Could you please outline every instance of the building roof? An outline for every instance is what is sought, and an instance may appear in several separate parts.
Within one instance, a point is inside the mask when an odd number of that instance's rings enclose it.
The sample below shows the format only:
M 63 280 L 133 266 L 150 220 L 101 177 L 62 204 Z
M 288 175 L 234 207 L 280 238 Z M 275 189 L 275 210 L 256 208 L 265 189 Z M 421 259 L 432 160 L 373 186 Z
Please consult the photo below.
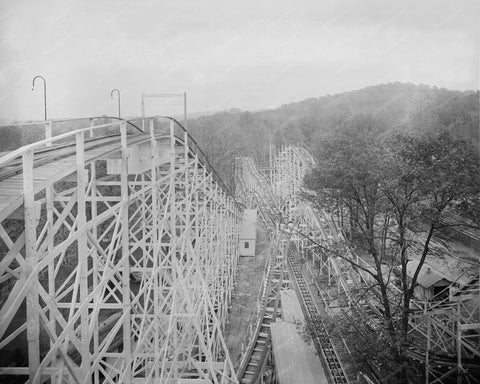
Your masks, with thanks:
M 417 284 L 418 284 L 425 288 L 429 288 L 433 286 L 442 280 L 444 280 L 449 283 L 452 282 L 451 278 L 443 274 L 428 264 L 424 263 L 417 278 Z M 410 260 L 407 264 L 407 275 L 412 279 L 419 264 L 419 260 Z
M 255 209 L 245 209 L 243 213 L 243 220 L 251 221 L 252 222 L 256 222 L 257 220 L 257 210 Z
M 245 209 L 243 215 L 242 222 L 240 232 L 240 239 L 256 239 L 256 228 L 257 214 L 257 210 L 253 209 Z

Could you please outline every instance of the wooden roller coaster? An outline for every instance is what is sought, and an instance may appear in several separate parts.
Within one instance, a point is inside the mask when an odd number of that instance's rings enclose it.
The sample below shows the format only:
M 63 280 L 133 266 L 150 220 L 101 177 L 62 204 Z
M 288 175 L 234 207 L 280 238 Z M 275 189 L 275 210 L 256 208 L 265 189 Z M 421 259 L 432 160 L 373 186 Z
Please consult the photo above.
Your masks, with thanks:
M 369 275 L 362 269 L 355 268 L 343 258 L 333 256 L 338 249 L 338 244 L 343 244 L 342 248 L 356 264 L 366 269 L 371 268 L 368 262 L 357 255 L 347 246 L 341 229 L 338 228 L 334 217 L 325 212 L 317 212 L 299 198 L 302 177 L 313 160 L 305 149 L 292 146 L 284 146 L 276 158 L 272 188 L 265 188 L 268 183 L 256 170 L 252 160 L 243 160 L 243 171 L 248 182 L 244 184 L 255 198 L 250 201 L 269 218 L 266 222 L 271 225 L 277 219 L 276 225 L 286 231 L 290 240 L 302 254 L 302 258 L 311 257 L 314 264 L 319 265 L 320 272 L 327 276 L 329 285 L 335 284 L 339 293 L 344 296 L 344 301 L 349 309 L 358 312 L 374 333 L 380 325 L 381 307 L 372 298 L 358 296 L 360 291 L 374 291 Z M 425 366 L 425 383 L 442 383 L 457 382 L 480 383 L 480 287 L 478 274 L 468 284 L 449 291 L 454 293 L 440 300 L 425 302 L 413 300 L 410 321 L 410 333 L 415 341 L 410 349 L 410 356 Z M 290 255 L 288 259 L 293 278 L 303 305 L 305 315 L 313 325 L 310 330 L 316 346 L 324 359 L 326 371 L 331 382 L 343 383 L 348 381 L 330 338 L 322 322 L 315 313 L 313 302 L 294 257 Z M 401 294 L 397 287 L 391 283 L 388 294 L 396 297 Z M 371 382 L 376 380 L 358 372 L 364 381 Z M 336 250 L 329 255 L 327 249 Z M 267 191 L 261 198 L 262 191 Z M 463 235 L 468 236 L 468 230 Z M 268 204 L 273 200 L 275 204 Z
M 237 373 L 233 368 L 223 336 L 237 267 L 240 208 L 201 150 L 181 125 L 173 119 L 156 117 L 127 122 L 119 119 L 83 119 L 73 132 L 55 131 L 55 122 L 45 122 L 45 137 L 2 155 L 0 161 L 0 381 L 68 383 L 234 383 L 253 384 L 270 381 L 264 372 L 272 362 L 270 324 L 282 315 L 281 290 L 295 287 L 308 324 L 314 345 L 323 362 L 326 377 L 331 384 L 350 382 L 345 366 L 311 294 L 299 265 L 291 250 L 293 244 L 303 260 L 309 256 L 343 297 L 346 306 L 358 312 L 374 331 L 378 328 L 379 307 L 373 299 L 358 297 L 359 288 L 372 286 L 367 273 L 324 250 L 340 248 L 365 269 L 371 266 L 347 247 L 341 229 L 330 214 L 314 210 L 300 198 L 303 177 L 314 161 L 306 149 L 290 145 L 283 145 L 274 162 L 273 173 L 265 179 L 249 157 L 237 160 L 237 196 L 248 207 L 257 208 L 271 235 L 271 242 L 257 311 L 252 321 L 251 333 Z M 479 382 L 480 361 L 480 284 L 477 278 L 450 290 L 448 296 L 434 302 L 413 301 L 410 332 L 415 341 L 409 355 L 424 364 L 426 383 Z M 399 295 L 398 289 L 392 284 L 389 295 Z M 373 380 L 359 372 L 365 381 Z

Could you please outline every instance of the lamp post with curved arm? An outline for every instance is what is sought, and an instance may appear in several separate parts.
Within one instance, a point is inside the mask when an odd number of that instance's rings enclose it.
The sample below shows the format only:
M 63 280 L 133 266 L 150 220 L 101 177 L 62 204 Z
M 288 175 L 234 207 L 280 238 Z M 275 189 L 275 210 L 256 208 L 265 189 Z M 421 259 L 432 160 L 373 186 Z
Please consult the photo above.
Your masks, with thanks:
M 32 92 L 34 89 L 35 85 L 35 81 L 38 77 L 39 78 L 43 80 L 44 88 L 44 117 L 46 121 L 47 119 L 47 109 L 46 98 L 47 92 L 46 81 L 44 77 L 39 75 L 38 75 L 34 77 L 32 83 Z
M 113 95 L 115 91 L 117 92 L 118 100 L 118 116 L 120 119 L 120 91 L 117 89 L 113 89 L 111 92 L 111 98 L 113 101 Z

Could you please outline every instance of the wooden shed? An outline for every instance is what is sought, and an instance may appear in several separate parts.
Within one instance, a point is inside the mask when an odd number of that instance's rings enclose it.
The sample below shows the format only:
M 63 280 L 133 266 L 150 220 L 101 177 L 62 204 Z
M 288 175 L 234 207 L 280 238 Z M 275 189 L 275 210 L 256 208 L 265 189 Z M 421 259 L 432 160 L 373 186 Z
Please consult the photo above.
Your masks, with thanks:
M 255 256 L 256 238 L 257 211 L 256 209 L 246 209 L 243 214 L 242 222 L 239 239 L 239 252 L 240 256 Z
M 449 294 L 449 288 L 452 282 L 450 277 L 446 276 L 430 265 L 426 263 L 424 263 L 417 278 L 417 283 L 414 289 L 414 294 L 418 299 L 428 301 L 435 299 L 441 299 L 447 297 Z M 407 265 L 407 274 L 410 279 L 413 278 L 415 272 L 418 266 L 418 260 L 410 260 Z

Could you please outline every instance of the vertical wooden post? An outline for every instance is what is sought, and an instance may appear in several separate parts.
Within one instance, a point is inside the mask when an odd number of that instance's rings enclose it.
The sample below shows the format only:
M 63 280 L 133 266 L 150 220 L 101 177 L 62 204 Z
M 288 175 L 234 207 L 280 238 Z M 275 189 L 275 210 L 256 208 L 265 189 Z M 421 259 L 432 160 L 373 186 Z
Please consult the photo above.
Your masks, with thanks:
M 94 138 L 94 129 L 92 128 L 94 125 L 94 120 L 93 118 L 89 118 L 89 127 L 91 127 L 91 129 L 89 131 L 89 138 Z
M 451 314 L 456 318 L 452 320 L 454 320 L 454 324 L 456 324 L 456 338 L 457 360 L 457 384 L 461 384 L 464 373 L 462 365 L 462 337 L 461 320 L 460 316 L 461 310 L 461 300 L 457 300 L 457 305 L 455 311 Z
M 123 352 L 125 360 L 124 376 L 124 381 L 128 383 L 132 382 L 132 374 L 131 370 L 132 362 L 132 351 L 131 340 L 132 334 L 131 329 L 130 274 L 129 236 L 129 210 L 128 169 L 128 157 L 127 134 L 126 121 L 120 122 L 121 146 L 121 172 L 120 176 L 121 190 L 121 214 L 122 236 L 121 234 L 122 242 L 121 248 L 122 260 L 122 284 L 123 292 L 122 292 L 124 308 L 123 335 Z
M 192 166 L 193 174 L 193 180 L 192 184 L 193 192 L 193 212 L 194 218 L 193 231 L 193 235 L 197 242 L 199 238 L 200 218 L 199 209 L 199 198 L 200 182 L 201 182 L 199 165 L 198 156 L 196 155 Z
M 97 198 L 97 186 L 96 163 L 94 160 L 90 165 L 90 171 L 91 187 L 90 191 L 91 211 L 91 221 L 95 221 L 98 213 Z M 98 278 L 100 267 L 98 259 L 98 251 L 94 246 L 91 255 L 92 269 L 93 273 L 92 274 L 92 289 L 95 289 L 99 283 L 99 278 Z M 93 355 L 95 359 L 100 352 L 99 347 L 100 340 L 99 339 L 99 322 L 97 318 L 94 325 L 93 340 Z M 100 384 L 100 374 L 99 369 L 95 369 L 93 380 L 95 384 Z M 90 234 L 96 242 L 98 238 L 98 229 L 95 225 Z M 92 128 L 89 132 L 89 137 L 93 137 L 94 133 Z M 93 119 L 90 119 L 89 123 L 91 127 Z M 96 296 L 95 301 L 100 299 L 99 295 Z
M 328 286 L 331 286 L 332 282 L 331 284 L 331 264 L 330 257 L 327 255 L 326 254 L 327 260 L 327 265 L 328 281 Z
M 46 121 L 45 124 L 45 139 L 48 139 L 52 137 L 52 121 Z M 52 146 L 52 143 L 50 142 L 46 144 L 47 147 Z
M 176 196 L 176 180 L 175 165 L 176 161 L 175 144 L 175 123 L 173 119 L 170 119 L 169 130 L 170 128 L 170 165 L 169 208 L 170 218 L 169 223 L 171 235 L 170 240 L 170 253 L 172 269 L 171 268 L 172 280 L 175 281 L 179 278 L 179 271 L 178 262 L 176 259 L 177 249 L 176 251 L 177 245 L 176 216 L 177 216 L 175 204 Z M 174 348 L 178 348 L 177 328 L 178 330 L 178 319 L 177 315 L 174 311 L 177 299 L 180 303 L 182 299 L 174 295 L 172 301 L 172 312 L 171 314 L 172 318 L 171 325 L 173 330 L 172 333 L 172 341 Z M 178 374 L 178 366 L 172 366 L 171 369 L 173 379 L 177 378 Z
M 78 238 L 77 246 L 78 262 L 78 266 L 80 281 L 80 303 L 84 303 L 87 299 L 88 295 L 88 260 L 87 237 L 87 233 L 85 229 L 86 221 L 86 198 L 87 176 L 85 168 L 85 159 L 84 136 L 83 132 L 76 133 L 76 163 L 77 185 L 77 228 L 80 232 Z M 82 310 L 81 318 L 81 336 L 82 344 L 80 352 L 82 360 L 81 367 L 82 375 L 85 379 L 85 383 L 90 383 L 91 381 L 89 372 L 90 368 L 91 357 L 89 349 L 88 330 L 89 326 L 88 321 L 88 306 Z
M 46 204 L 47 234 L 47 238 L 46 240 L 48 245 L 47 250 L 48 254 L 52 252 L 54 245 L 54 222 L 53 224 L 54 217 L 53 213 L 54 205 L 55 194 L 54 190 L 53 185 L 48 185 L 46 188 Z M 53 298 L 56 296 L 55 291 L 55 272 L 54 263 L 50 262 L 48 265 L 48 291 L 49 295 Z M 55 320 L 55 315 L 49 310 L 49 320 L 50 326 L 54 329 L 56 321 Z M 56 374 L 53 374 L 49 377 L 51 378 L 51 382 L 55 382 L 55 378 Z M 53 361 L 51 366 L 57 366 L 59 362 Z M 50 348 L 53 344 L 53 341 L 51 339 L 49 342 Z
M 153 262 L 152 269 L 154 305 L 154 314 L 160 314 L 160 292 L 161 288 L 160 265 L 160 255 L 159 216 L 158 191 L 157 170 L 158 152 L 154 129 L 154 121 L 152 117 L 150 120 L 149 132 L 150 130 L 151 164 L 151 195 L 152 203 L 151 207 L 152 211 L 151 236 L 149 250 L 152 254 Z M 160 379 L 160 371 L 159 358 L 161 350 L 161 330 L 162 324 L 159 316 L 154 316 L 151 321 L 155 323 L 154 330 L 154 351 L 155 355 L 154 372 L 152 376 L 153 380 Z
M 431 346 L 431 320 L 429 312 L 428 314 L 425 307 L 424 313 L 424 317 L 425 315 L 426 317 L 427 335 L 425 357 L 425 384 L 429 384 L 429 375 L 430 367 L 429 363 L 430 357 L 429 355 Z
M 40 374 L 37 378 L 36 383 L 32 381 L 39 367 L 40 361 L 39 334 L 39 317 L 38 308 L 39 304 L 38 283 L 38 271 L 34 270 L 38 262 L 38 255 L 36 251 L 36 229 L 37 225 L 35 207 L 34 181 L 33 172 L 33 163 L 34 155 L 32 149 L 23 154 L 23 176 L 24 198 L 25 239 L 25 264 L 23 270 L 26 279 L 32 274 L 35 274 L 27 293 L 26 298 L 27 333 L 28 353 L 29 378 L 32 384 L 36 384 L 40 382 Z
M 193 238 L 192 233 L 190 226 L 191 212 L 191 208 L 192 196 L 190 192 L 191 188 L 190 184 L 188 154 L 189 150 L 188 143 L 188 134 L 186 131 L 184 134 L 184 194 L 185 204 L 184 208 L 185 222 L 186 239 L 184 247 L 187 258 L 188 263 L 192 255 L 189 249 L 192 243 Z
M 176 176 L 175 169 L 176 158 L 175 147 L 175 123 L 172 118 L 170 121 L 170 195 L 170 225 L 172 236 L 171 242 L 173 248 L 174 238 L 176 235 L 176 227 L 175 229 L 176 215 L 175 200 L 176 196 L 175 191 Z M 174 255 L 174 253 L 171 254 Z

